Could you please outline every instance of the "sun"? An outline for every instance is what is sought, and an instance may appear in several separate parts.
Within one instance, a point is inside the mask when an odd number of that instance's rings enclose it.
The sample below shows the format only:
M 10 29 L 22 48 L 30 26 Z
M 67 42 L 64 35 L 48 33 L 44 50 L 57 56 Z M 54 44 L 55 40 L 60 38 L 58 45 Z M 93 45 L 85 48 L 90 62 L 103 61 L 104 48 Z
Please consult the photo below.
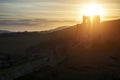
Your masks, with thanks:
M 94 3 L 90 3 L 85 5 L 84 5 L 81 11 L 82 15 L 89 16 L 92 18 L 92 17 L 96 15 L 103 16 L 104 14 L 104 10 L 100 4 Z

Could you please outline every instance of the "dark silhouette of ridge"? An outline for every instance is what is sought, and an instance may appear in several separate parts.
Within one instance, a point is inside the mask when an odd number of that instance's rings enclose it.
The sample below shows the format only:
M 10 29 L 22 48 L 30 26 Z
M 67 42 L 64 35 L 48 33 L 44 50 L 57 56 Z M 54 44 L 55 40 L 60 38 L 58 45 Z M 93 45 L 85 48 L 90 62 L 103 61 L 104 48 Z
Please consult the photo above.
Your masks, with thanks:
M 32 53 L 42 53 L 47 50 L 53 51 L 53 54 L 57 54 L 60 56 L 64 57 L 61 63 L 58 64 L 53 72 L 49 74 L 50 77 L 48 78 L 42 77 L 42 79 L 51 79 L 55 80 L 60 79 L 64 80 L 68 79 L 72 80 L 74 79 L 87 80 L 97 80 L 101 79 L 102 80 L 107 79 L 109 80 L 120 79 L 118 74 L 117 74 L 119 71 L 119 65 L 118 65 L 120 61 L 119 56 L 120 58 L 120 50 L 119 52 L 120 47 L 120 43 L 119 42 L 120 38 L 119 34 L 120 36 L 119 28 L 120 30 L 120 20 L 112 20 L 114 21 L 110 21 L 102 22 L 99 27 L 95 26 L 95 27 L 97 31 L 93 31 L 93 34 L 88 37 L 87 34 L 89 35 L 88 31 L 87 33 L 87 28 L 82 24 L 76 25 L 68 28 L 53 32 L 49 34 L 52 38 L 53 37 L 52 39 L 48 41 L 40 44 L 29 49 L 27 50 L 32 50 Z M 31 75 L 35 78 L 37 74 L 38 73 L 35 73 Z M 25 78 L 30 80 L 29 76 Z M 91 38 L 92 38 L 92 40 L 88 39 Z
M 29 44 L 34 42 L 34 46 L 33 44 L 23 49 L 25 49 L 25 53 L 23 55 L 21 52 L 22 59 L 18 60 L 20 61 L 24 63 L 25 64 L 20 63 L 15 66 L 14 65 L 14 70 L 10 68 L 8 73 L 7 72 L 7 76 L 8 78 L 8 74 L 12 74 L 14 73 L 15 68 L 18 72 L 24 73 L 25 74 L 21 76 L 14 79 L 17 80 L 39 80 L 37 79 L 46 80 L 118 80 L 120 79 L 119 75 L 120 67 L 120 42 L 119 44 L 120 38 L 120 20 L 111 20 L 113 21 L 108 21 L 100 23 L 99 25 L 93 26 L 91 28 L 83 24 L 78 24 L 64 29 L 60 29 L 53 31 L 49 33 L 41 34 L 40 32 L 36 33 L 28 33 L 30 32 L 24 33 L 20 33 L 19 35 L 15 33 L 16 35 L 12 37 L 13 38 L 9 40 L 14 43 L 16 42 L 14 40 L 21 38 L 23 39 L 19 41 L 17 42 L 24 42 L 24 44 Z M 21 47 L 16 44 L 18 46 L 14 46 L 14 47 L 21 49 L 19 48 Z M 9 39 L 7 34 L 7 37 L 2 37 L 2 39 L 4 38 L 8 38 Z M 30 73 L 29 74 L 26 72 L 30 71 Z M 42 61 L 42 65 L 40 65 L 41 63 Z M 30 66 L 28 69 L 28 65 Z M 25 40 L 25 42 L 23 41 L 22 40 Z M 38 44 L 37 42 L 38 39 Z M 18 76 L 21 74 L 17 75 Z

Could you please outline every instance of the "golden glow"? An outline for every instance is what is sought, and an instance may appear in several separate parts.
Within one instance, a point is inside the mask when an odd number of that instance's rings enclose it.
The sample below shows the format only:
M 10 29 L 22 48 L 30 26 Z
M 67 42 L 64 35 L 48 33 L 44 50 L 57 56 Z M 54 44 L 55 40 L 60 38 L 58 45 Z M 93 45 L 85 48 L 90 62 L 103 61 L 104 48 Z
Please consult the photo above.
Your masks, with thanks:
M 100 4 L 94 3 L 90 3 L 85 5 L 84 5 L 81 11 L 82 15 L 84 15 L 92 17 L 95 15 L 105 16 L 103 15 L 105 14 L 104 10 Z

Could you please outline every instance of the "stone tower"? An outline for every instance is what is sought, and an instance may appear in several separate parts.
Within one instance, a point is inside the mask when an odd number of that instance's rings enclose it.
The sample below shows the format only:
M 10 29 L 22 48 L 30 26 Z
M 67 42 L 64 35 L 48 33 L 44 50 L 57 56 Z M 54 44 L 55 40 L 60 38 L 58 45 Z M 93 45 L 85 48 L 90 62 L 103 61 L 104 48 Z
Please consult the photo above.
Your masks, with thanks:
M 90 16 L 83 16 L 83 24 L 91 24 L 91 20 Z
M 95 15 L 93 18 L 93 25 L 99 25 L 100 23 L 100 16 L 99 15 Z

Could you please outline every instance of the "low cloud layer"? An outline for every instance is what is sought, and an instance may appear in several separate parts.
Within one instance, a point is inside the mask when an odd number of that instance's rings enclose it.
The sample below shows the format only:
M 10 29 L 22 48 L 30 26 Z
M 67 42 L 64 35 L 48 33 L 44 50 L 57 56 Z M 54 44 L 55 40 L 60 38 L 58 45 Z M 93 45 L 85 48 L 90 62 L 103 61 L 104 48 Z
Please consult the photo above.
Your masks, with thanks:
M 8 26 L 18 26 L 16 25 L 23 26 L 29 26 L 34 24 L 29 22 L 30 21 L 18 20 L 0 20 L 0 25 L 6 26 L 10 25 Z
M 32 26 L 43 25 L 48 24 L 61 23 L 68 22 L 69 23 L 74 22 L 76 21 L 68 20 L 54 20 L 40 19 L 21 19 L 17 20 L 0 20 L 0 26 Z

